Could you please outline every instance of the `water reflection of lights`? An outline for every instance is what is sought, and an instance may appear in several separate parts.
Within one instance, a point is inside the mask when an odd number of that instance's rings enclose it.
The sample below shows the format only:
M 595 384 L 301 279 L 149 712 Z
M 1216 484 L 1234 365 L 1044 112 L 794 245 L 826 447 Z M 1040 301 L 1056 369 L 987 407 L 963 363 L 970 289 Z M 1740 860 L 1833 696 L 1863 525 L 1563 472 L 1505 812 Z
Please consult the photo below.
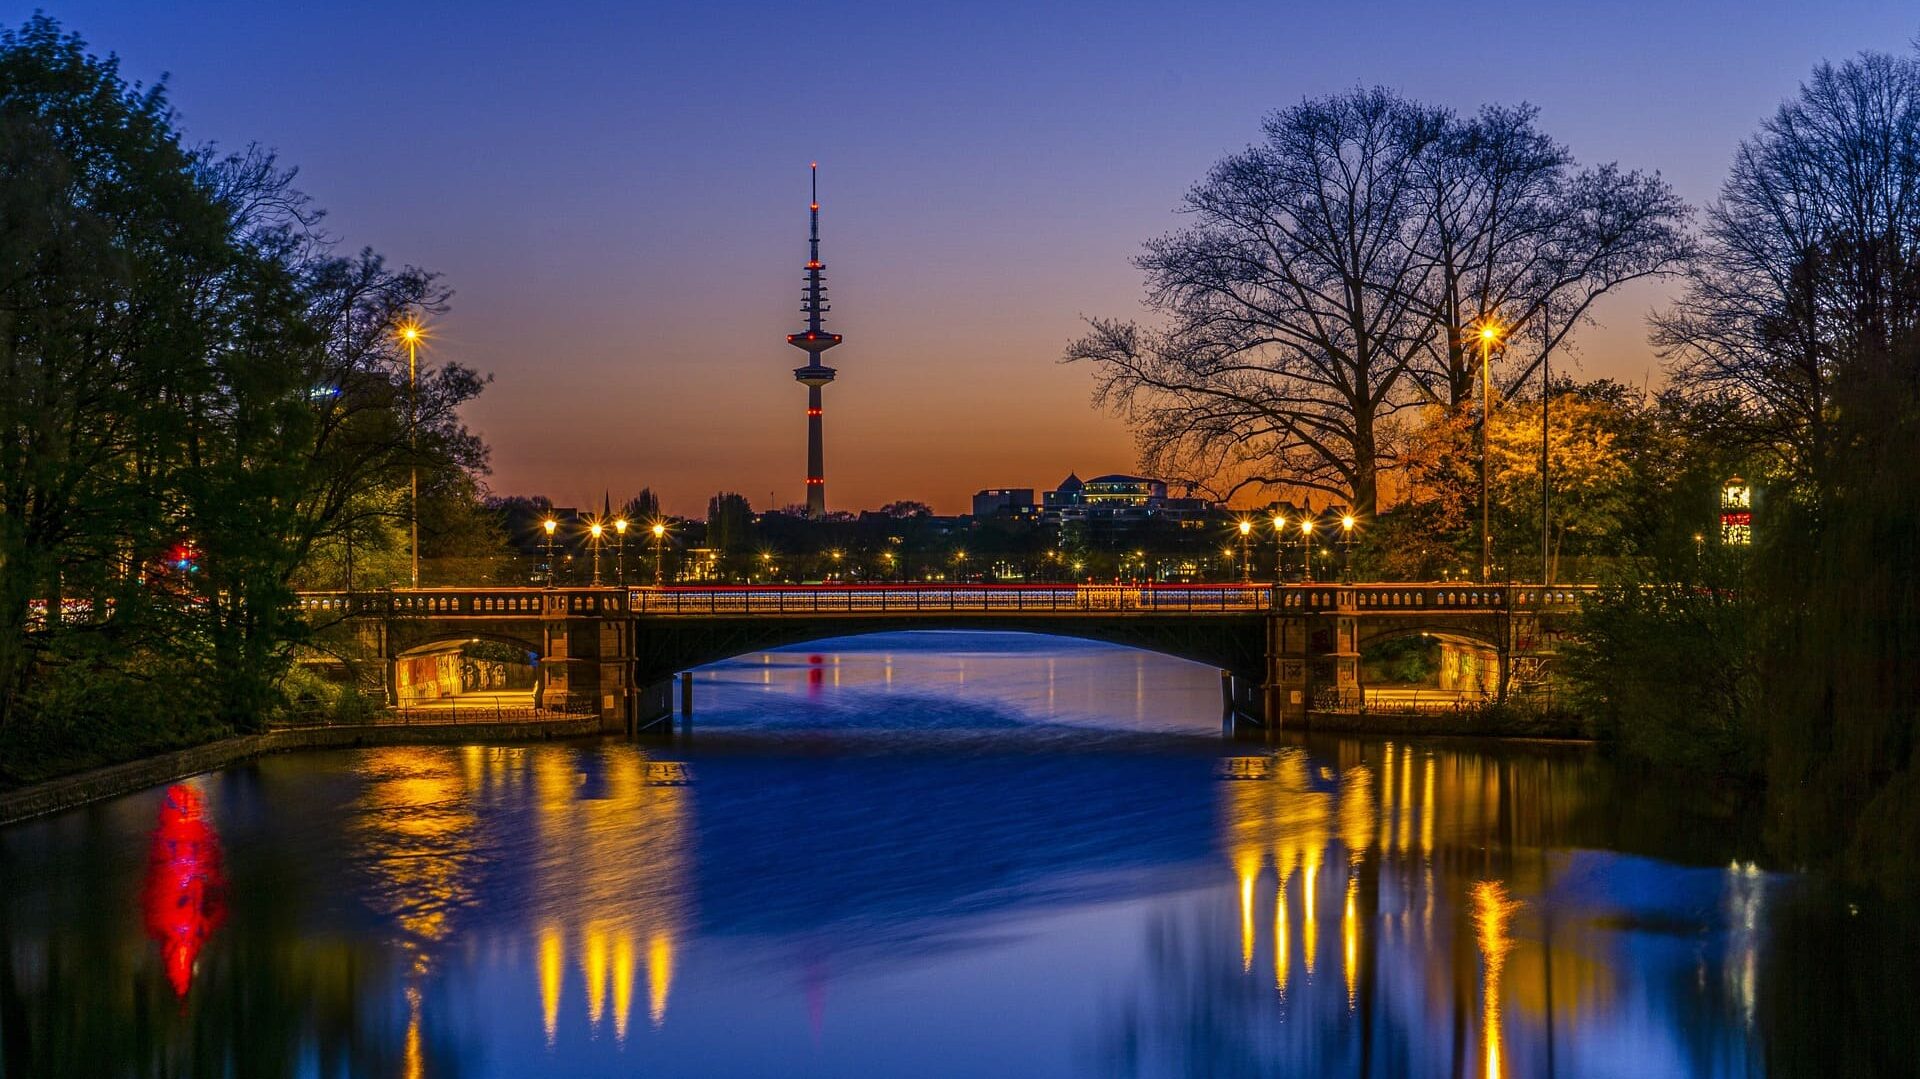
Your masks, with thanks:
M 1246 855 L 1241 858 L 1239 870 L 1242 971 L 1251 971 L 1255 945 L 1254 908 L 1254 891 L 1259 868 L 1258 855 Z
M 1276 889 L 1274 925 L 1274 961 L 1275 989 L 1284 996 L 1286 992 L 1290 966 L 1289 947 L 1290 931 L 1287 912 L 1287 891 L 1288 875 L 1282 874 Z
M 1501 1024 L 1501 976 L 1507 957 L 1513 946 L 1509 922 L 1511 915 L 1522 904 L 1509 898 L 1504 885 L 1497 881 L 1482 881 L 1474 886 L 1471 893 L 1478 944 L 1483 967 L 1482 1018 L 1482 1039 L 1486 1079 L 1496 1079 L 1503 1074 L 1503 1034 Z
M 190 786 L 176 784 L 167 789 L 151 839 L 148 869 L 142 898 L 147 932 L 160 944 L 166 975 L 178 996 L 185 998 L 193 976 L 197 956 L 225 917 L 225 881 L 222 870 L 219 838 L 208 822 L 202 796 Z
M 1358 957 L 1359 933 L 1357 914 L 1358 876 L 1350 873 L 1347 882 L 1342 922 L 1343 957 L 1348 1009 L 1352 1009 L 1355 1003 L 1355 997 Z
M 649 762 L 640 753 L 620 752 L 589 758 L 549 753 L 535 760 L 533 783 L 542 854 L 536 868 L 537 899 L 550 925 L 540 941 L 540 978 L 543 1028 L 550 1043 L 556 1038 L 562 1007 L 567 947 L 577 947 L 589 1030 L 596 1034 L 610 1024 L 615 1039 L 623 1045 L 629 1032 L 643 947 L 648 1018 L 656 1029 L 665 1022 L 675 969 L 675 945 L 690 917 L 685 908 L 691 822 L 685 785 L 649 783 Z M 592 767 L 595 797 L 580 796 L 590 776 L 576 766 Z
M 1726 902 L 1728 923 L 1730 927 L 1728 955 L 1725 969 L 1732 997 L 1738 1003 L 1743 1021 L 1750 1029 L 1754 1024 L 1757 1002 L 1756 987 L 1759 958 L 1765 881 L 1757 865 L 1750 861 L 1730 863 L 1727 869 Z

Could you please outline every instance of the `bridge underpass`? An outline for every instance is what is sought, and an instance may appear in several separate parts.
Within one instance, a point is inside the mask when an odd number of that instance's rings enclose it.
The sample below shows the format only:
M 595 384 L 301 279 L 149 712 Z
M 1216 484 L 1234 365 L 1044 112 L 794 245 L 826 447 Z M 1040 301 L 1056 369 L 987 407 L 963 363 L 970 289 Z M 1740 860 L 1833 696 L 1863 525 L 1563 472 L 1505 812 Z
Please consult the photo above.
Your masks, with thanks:
M 1075 637 L 1135 647 L 1209 664 L 1225 672 L 1229 708 L 1248 724 L 1304 726 L 1315 712 L 1359 711 L 1369 704 L 1361 673 L 1362 650 L 1372 641 L 1419 632 L 1440 636 L 1481 659 L 1499 696 L 1544 681 L 1578 606 L 1581 588 L 1386 583 L 1281 585 L 740 586 L 647 588 L 435 589 L 302 594 L 301 605 L 326 637 L 345 642 L 371 667 L 390 704 L 398 702 L 400 659 L 443 642 L 486 637 L 523 646 L 539 659 L 532 699 L 555 712 L 599 714 L 606 729 L 636 730 L 672 716 L 674 675 L 694 667 L 769 648 L 884 630 L 939 629 L 1007 630 Z

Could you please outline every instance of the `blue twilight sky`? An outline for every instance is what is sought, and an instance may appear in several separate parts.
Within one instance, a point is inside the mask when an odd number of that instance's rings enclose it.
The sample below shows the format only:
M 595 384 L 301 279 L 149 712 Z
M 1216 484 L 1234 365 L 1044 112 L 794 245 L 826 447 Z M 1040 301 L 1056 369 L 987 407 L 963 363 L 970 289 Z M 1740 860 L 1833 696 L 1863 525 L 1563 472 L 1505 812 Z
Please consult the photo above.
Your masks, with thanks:
M 804 390 L 789 375 L 803 357 L 781 339 L 797 327 L 809 160 L 820 160 L 823 225 L 841 377 L 826 393 L 828 501 L 834 509 L 919 497 L 950 513 L 984 485 L 1050 486 L 1071 468 L 1085 475 L 1134 467 L 1132 440 L 1119 420 L 1089 408 L 1089 372 L 1055 363 L 1083 316 L 1136 314 L 1140 280 L 1127 261 L 1143 239 L 1172 227 L 1180 194 L 1215 160 L 1254 139 L 1261 114 L 1304 97 L 1374 83 L 1466 111 L 1490 101 L 1537 103 L 1542 126 L 1586 161 L 1662 171 L 1695 204 L 1713 196 L 1734 146 L 1824 58 L 1912 47 L 1920 13 L 1910 2 L 1019 4 L 144 3 L 74 0 L 45 8 L 145 82 L 165 74 L 192 139 L 271 145 L 295 165 L 341 241 L 439 271 L 458 294 L 437 328 L 436 352 L 497 376 L 469 417 L 494 448 L 493 489 L 584 503 L 654 485 L 671 511 L 698 512 L 716 488 L 786 504 L 804 498 Z M 1663 291 L 1646 286 L 1610 302 L 1582 343 L 1584 375 L 1657 378 L 1643 322 Z

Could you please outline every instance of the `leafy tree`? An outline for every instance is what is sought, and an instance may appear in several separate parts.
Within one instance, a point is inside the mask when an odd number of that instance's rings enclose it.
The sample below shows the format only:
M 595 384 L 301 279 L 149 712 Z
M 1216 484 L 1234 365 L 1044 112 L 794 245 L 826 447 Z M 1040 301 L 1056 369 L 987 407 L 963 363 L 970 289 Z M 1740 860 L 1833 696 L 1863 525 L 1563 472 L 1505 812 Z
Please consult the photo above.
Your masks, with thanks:
M 620 512 L 631 522 L 644 523 L 662 519 L 662 513 L 659 498 L 650 488 L 641 488 L 639 493 L 627 501 Z
M 485 381 L 457 364 L 431 365 L 412 386 L 391 330 L 402 313 L 436 309 L 446 298 L 427 273 L 389 268 L 375 254 L 333 255 L 315 212 L 270 155 L 254 149 L 226 157 L 183 147 L 161 88 L 128 87 L 111 58 L 102 60 L 40 15 L 0 39 L 0 450 L 0 738 L 14 740 L 22 717 L 34 717 L 53 744 L 108 746 L 111 728 L 151 698 L 170 700 L 139 717 L 147 745 L 265 722 L 305 625 L 290 611 L 291 589 L 336 547 L 383 548 L 406 515 L 405 478 L 419 470 L 423 520 L 438 499 L 469 497 L 486 450 L 460 423 L 457 410 Z

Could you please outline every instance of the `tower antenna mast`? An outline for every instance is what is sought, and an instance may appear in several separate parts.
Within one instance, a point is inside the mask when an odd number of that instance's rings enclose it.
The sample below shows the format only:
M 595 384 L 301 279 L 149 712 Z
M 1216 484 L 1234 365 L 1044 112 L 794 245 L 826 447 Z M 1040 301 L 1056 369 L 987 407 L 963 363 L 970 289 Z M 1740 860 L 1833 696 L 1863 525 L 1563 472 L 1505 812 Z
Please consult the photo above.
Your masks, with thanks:
M 806 488 L 807 515 L 814 520 L 825 516 L 823 441 L 822 387 L 835 380 L 836 370 L 820 363 L 822 353 L 840 343 L 843 337 L 824 330 L 824 314 L 828 309 L 823 263 L 820 258 L 819 209 L 816 161 L 810 167 L 811 182 L 809 256 L 805 269 L 802 311 L 806 318 L 806 330 L 786 336 L 788 343 L 808 353 L 807 365 L 794 369 L 795 380 L 808 387 L 808 454 Z

